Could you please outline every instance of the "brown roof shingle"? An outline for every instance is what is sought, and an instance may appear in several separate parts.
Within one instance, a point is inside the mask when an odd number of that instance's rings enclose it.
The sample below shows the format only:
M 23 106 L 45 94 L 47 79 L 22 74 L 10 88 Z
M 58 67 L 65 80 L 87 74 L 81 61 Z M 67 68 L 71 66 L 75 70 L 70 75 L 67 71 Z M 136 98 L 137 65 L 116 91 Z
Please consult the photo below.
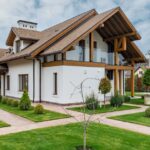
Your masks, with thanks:
M 48 42 L 52 39 L 56 37 L 56 36 L 60 34 L 65 30 L 76 23 L 80 20 L 84 18 L 85 18 L 84 20 L 88 17 L 85 17 L 89 15 L 91 16 L 96 14 L 97 12 L 93 9 L 89 11 L 88 11 L 77 16 L 65 21 L 61 23 L 51 27 L 45 30 L 41 31 L 41 35 L 38 36 L 41 36 L 40 40 L 39 40 L 35 43 L 29 47 L 26 48 L 22 51 L 18 53 L 10 55 L 9 57 L 4 57 L 0 59 L 0 62 L 2 62 L 16 59 L 27 56 L 31 55 L 31 53 L 35 51 L 41 46 L 42 46 Z M 22 33 L 22 34 L 24 33 L 20 32 L 18 33 Z M 28 33 L 27 35 L 29 35 Z

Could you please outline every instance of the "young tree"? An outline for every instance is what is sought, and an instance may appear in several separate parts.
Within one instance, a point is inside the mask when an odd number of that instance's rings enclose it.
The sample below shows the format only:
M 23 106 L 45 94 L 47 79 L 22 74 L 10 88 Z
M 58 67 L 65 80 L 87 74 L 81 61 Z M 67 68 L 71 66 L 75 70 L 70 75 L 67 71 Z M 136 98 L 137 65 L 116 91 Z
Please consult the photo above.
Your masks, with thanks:
M 149 89 L 150 85 L 150 69 L 147 69 L 144 73 L 143 80 L 143 84 L 147 86 Z
M 104 106 L 105 108 L 106 99 L 105 98 L 106 94 L 110 92 L 111 88 L 111 84 L 109 79 L 106 77 L 105 77 L 101 79 L 99 87 L 99 92 L 100 90 L 103 95 L 104 93 Z
M 27 90 L 24 90 L 22 97 L 21 97 L 19 106 L 21 110 L 29 110 L 31 106 L 31 103 Z

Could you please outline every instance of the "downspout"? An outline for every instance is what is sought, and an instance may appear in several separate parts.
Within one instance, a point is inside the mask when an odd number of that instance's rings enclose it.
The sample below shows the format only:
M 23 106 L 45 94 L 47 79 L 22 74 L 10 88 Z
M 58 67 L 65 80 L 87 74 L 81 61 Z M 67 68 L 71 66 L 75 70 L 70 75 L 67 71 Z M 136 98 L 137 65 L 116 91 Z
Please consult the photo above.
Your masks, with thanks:
M 33 102 L 34 104 L 35 96 L 35 60 L 33 58 Z
M 37 59 L 39 62 L 39 102 L 41 103 L 42 102 L 41 97 L 41 61 L 38 57 Z
M 3 94 L 5 97 L 5 73 L 3 76 L 3 81 L 4 79 L 3 84 Z

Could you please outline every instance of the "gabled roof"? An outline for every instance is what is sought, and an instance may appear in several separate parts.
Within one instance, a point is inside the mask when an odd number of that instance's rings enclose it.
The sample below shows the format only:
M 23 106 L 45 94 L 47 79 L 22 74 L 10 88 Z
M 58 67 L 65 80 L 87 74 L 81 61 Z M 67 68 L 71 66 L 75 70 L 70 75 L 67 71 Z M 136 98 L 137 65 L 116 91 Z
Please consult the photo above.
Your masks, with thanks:
M 6 41 L 6 45 L 9 46 L 13 46 L 13 42 L 16 36 L 22 39 L 25 39 L 36 40 L 36 41 L 40 39 L 42 36 L 41 32 L 33 30 L 26 29 L 14 27 L 12 27 L 8 37 Z
M 115 36 L 126 34 L 130 34 L 130 36 L 128 36 L 129 41 L 139 40 L 141 38 L 140 36 L 134 27 L 123 12 L 118 6 L 117 8 L 113 9 L 110 10 L 103 13 L 99 14 L 94 10 L 91 10 L 61 23 L 40 32 L 39 33 L 39 40 L 32 45 L 26 48 L 22 51 L 18 53 L 12 55 L 6 58 L 2 58 L 1 57 L 0 62 L 11 60 L 27 56 L 34 57 L 40 54 L 41 55 L 46 55 L 60 52 L 62 53 L 67 50 L 73 45 L 81 39 L 87 36 L 88 34 L 96 29 L 102 36 L 104 40 L 106 40 Z M 137 51 L 138 57 L 142 58 L 142 62 L 144 59 L 143 55 L 135 44 L 131 42 L 132 43 L 128 43 L 134 48 L 132 49 Z
M 0 59 L 0 62 L 12 60 L 27 56 L 29 56 L 33 53 L 34 57 L 36 55 L 43 50 L 43 49 L 48 47 L 48 45 L 53 44 L 56 40 L 60 38 L 64 35 L 66 34 L 71 30 L 89 18 L 97 14 L 98 13 L 94 10 L 96 9 L 92 9 L 92 10 L 85 12 L 77 16 L 63 22 L 53 26 L 45 30 L 41 31 L 41 35 L 42 35 L 40 39 L 35 43 L 29 47 L 24 49 L 24 50 L 18 53 L 10 55 L 9 57 L 2 57 L 4 58 Z
M 0 48 L 0 58 L 1 58 L 5 56 L 8 54 L 9 50 L 7 49 Z

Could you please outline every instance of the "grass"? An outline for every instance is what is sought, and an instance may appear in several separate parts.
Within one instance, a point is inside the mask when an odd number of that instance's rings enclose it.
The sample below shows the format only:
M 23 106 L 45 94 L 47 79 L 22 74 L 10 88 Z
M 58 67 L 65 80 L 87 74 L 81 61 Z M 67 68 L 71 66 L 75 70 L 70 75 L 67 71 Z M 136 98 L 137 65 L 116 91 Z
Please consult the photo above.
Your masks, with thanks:
M 10 125 L 2 121 L 0 121 L 0 128 L 5 127 L 11 126 Z
M 109 112 L 118 111 L 126 110 L 138 108 L 140 107 L 125 105 L 120 106 L 122 107 L 113 107 L 109 105 L 105 105 L 107 106 L 100 108 L 100 107 L 95 110 L 90 110 L 86 108 L 85 107 L 85 112 L 88 114 L 92 114 L 92 113 L 96 114 Z M 83 112 L 84 108 L 83 110 L 83 107 L 75 107 L 71 108 L 67 108 L 70 110 L 81 112 Z
M 51 120 L 54 120 L 64 118 L 70 117 L 67 115 L 55 112 L 49 111 L 50 110 L 45 110 L 44 114 L 35 114 L 34 111 L 33 106 L 30 110 L 26 111 L 23 111 L 18 108 L 19 107 L 14 107 L 4 104 L 0 103 L 0 109 L 2 109 L 6 111 L 17 115 L 25 118 L 35 122 L 39 122 Z
M 137 96 L 143 96 L 145 92 L 135 92 L 134 95 Z M 131 96 L 131 92 L 129 91 L 127 91 L 125 92 L 127 96 Z
M 129 122 L 142 125 L 149 126 L 150 128 L 150 118 L 146 117 L 145 118 L 145 113 L 143 112 L 139 112 L 141 113 L 137 113 L 125 115 L 110 117 L 112 119 L 118 120 L 126 122 Z
M 3 136 L 0 136 L 0 149 L 3 150 L 13 150 L 11 149 L 20 150 L 76 150 L 75 147 L 79 145 L 82 145 L 83 137 L 83 128 L 81 124 L 68 124 L 70 125 L 59 126 L 33 130 L 19 133 L 11 134 Z M 92 122 L 89 126 L 87 134 L 87 143 L 88 145 L 93 147 L 94 150 L 149 150 L 150 142 L 150 136 L 137 133 L 105 125 L 93 123 Z
M 127 103 L 139 105 L 144 105 L 144 99 L 140 98 L 135 98 L 137 99 L 131 99 L 130 102 Z

